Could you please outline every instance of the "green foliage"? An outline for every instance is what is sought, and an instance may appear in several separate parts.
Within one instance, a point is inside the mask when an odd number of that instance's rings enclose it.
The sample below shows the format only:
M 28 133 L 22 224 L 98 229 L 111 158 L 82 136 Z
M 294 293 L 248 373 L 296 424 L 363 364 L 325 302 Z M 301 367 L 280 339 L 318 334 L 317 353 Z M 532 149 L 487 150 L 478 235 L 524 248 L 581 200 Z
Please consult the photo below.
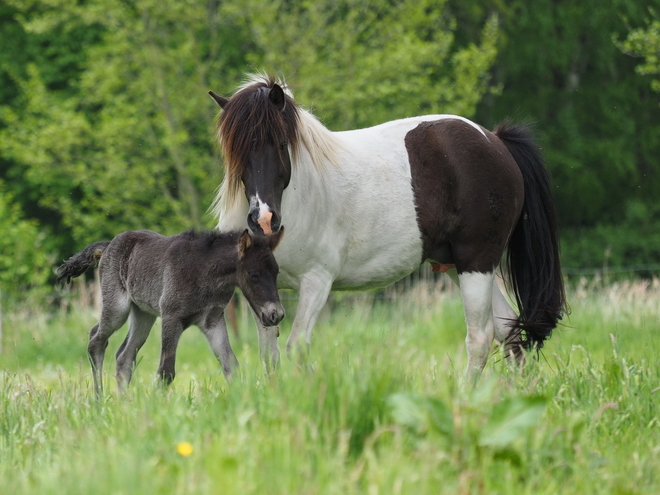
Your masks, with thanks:
M 46 85 L 48 64 L 28 64 L 25 76 L 15 75 L 25 103 L 17 109 L 6 108 L 3 120 L 6 126 L 2 131 L 2 155 L 15 163 L 9 175 L 19 174 L 41 209 L 57 214 L 58 221 L 72 234 L 77 246 L 110 236 L 127 229 L 148 228 L 170 233 L 209 222 L 203 219 L 204 209 L 221 178 L 212 145 L 214 105 L 206 95 L 210 77 L 226 64 L 232 53 L 224 55 L 220 48 L 235 32 L 230 22 L 220 19 L 215 8 L 209 5 L 211 12 L 197 2 L 140 2 L 130 9 L 121 1 L 93 2 L 79 5 L 54 0 L 36 3 L 42 13 L 23 20 L 22 25 L 29 36 L 69 37 L 85 27 L 99 34 L 96 42 L 85 44 L 77 57 L 79 70 L 66 89 L 51 89 Z M 68 59 L 68 51 L 56 52 L 56 60 Z M 240 35 L 232 43 L 240 43 Z
M 625 52 L 633 56 L 641 57 L 645 60 L 636 67 L 637 73 L 644 76 L 660 74 L 660 20 L 654 19 L 644 28 L 639 28 L 631 30 L 624 42 L 617 42 L 617 46 Z M 654 91 L 660 91 L 660 79 L 652 79 L 651 86 Z
M 0 181 L 0 232 L 2 232 L 2 240 L 0 244 L 0 296 L 17 298 L 27 289 L 43 286 L 50 274 L 50 267 L 53 261 L 51 256 L 46 250 L 44 240 L 35 221 L 25 219 L 19 207 L 15 202 L 12 195 L 6 191 L 5 185 Z
M 660 222 L 647 222 L 633 222 L 622 225 L 611 225 L 601 224 L 589 229 L 566 229 L 563 235 L 571 241 L 564 242 L 562 250 L 563 268 L 569 274 L 578 274 L 584 271 L 592 274 L 594 269 L 606 272 L 613 270 L 617 272 L 629 270 L 632 275 L 648 277 L 659 271 L 660 265 L 657 260 L 660 260 Z

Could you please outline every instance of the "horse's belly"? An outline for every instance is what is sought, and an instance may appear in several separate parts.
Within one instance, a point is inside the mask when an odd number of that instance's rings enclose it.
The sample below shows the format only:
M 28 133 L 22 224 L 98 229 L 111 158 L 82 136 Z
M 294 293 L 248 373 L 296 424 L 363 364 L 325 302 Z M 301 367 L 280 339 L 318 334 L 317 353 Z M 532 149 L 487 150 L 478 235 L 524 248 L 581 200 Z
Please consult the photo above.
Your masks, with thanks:
M 332 286 L 333 290 L 362 290 L 380 288 L 384 287 L 399 280 L 414 271 L 419 265 L 419 259 L 416 262 L 407 264 L 402 263 L 398 266 L 386 268 L 386 265 L 378 266 L 373 266 L 371 270 L 362 269 L 358 270 L 342 272 L 338 278 L 334 281 Z
M 415 270 L 420 264 L 422 260 L 422 242 L 415 218 L 413 212 L 403 225 L 399 225 L 396 229 L 389 233 L 379 232 L 354 240 L 349 248 L 344 265 L 333 283 L 333 289 L 366 289 L 383 287 L 397 281 Z

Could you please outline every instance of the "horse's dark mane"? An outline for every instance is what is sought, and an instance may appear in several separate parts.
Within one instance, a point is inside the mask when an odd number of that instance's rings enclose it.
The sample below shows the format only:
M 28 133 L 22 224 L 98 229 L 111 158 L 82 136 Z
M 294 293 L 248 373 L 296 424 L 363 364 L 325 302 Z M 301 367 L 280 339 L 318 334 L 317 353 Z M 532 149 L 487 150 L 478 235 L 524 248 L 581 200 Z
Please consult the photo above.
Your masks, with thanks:
M 240 187 L 243 170 L 248 161 L 248 155 L 255 147 L 267 143 L 272 143 L 278 146 L 282 143 L 288 143 L 294 151 L 297 147 L 299 139 L 300 110 L 292 97 L 285 93 L 285 106 L 281 112 L 269 99 L 269 91 L 278 81 L 273 76 L 265 76 L 261 79 L 245 86 L 232 96 L 223 109 L 218 124 L 218 134 L 225 160 L 227 186 L 230 195 L 238 194 Z

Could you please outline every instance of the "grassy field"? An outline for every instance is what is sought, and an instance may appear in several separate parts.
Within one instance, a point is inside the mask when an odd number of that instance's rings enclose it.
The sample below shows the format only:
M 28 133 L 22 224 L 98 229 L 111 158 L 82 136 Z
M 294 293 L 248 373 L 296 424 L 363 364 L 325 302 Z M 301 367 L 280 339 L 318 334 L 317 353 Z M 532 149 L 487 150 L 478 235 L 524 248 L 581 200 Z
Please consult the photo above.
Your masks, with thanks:
M 611 494 L 660 493 L 660 363 L 660 284 L 590 285 L 586 280 L 570 290 L 572 315 L 555 334 L 538 359 L 531 358 L 524 373 L 510 371 L 495 350 L 479 385 L 473 390 L 460 384 L 465 358 L 462 307 L 457 293 L 418 288 L 393 300 L 341 296 L 336 298 L 319 320 L 312 343 L 313 371 L 304 371 L 285 358 L 276 376 L 267 377 L 260 366 L 253 323 L 241 314 L 242 341 L 233 341 L 243 372 L 228 385 L 199 330 L 186 331 L 180 346 L 177 377 L 172 387 L 163 391 L 154 379 L 160 341 L 157 327 L 143 350 L 129 393 L 119 397 L 114 382 L 114 352 L 124 336 L 123 330 L 112 339 L 106 358 L 107 395 L 100 403 L 94 399 L 86 354 L 87 332 L 95 321 L 94 310 L 79 308 L 52 315 L 27 310 L 4 317 L 4 350 L 0 358 L 0 488 L 2 494 L 348 494 L 596 493 Z M 287 317 L 282 328 L 282 349 L 292 318 Z

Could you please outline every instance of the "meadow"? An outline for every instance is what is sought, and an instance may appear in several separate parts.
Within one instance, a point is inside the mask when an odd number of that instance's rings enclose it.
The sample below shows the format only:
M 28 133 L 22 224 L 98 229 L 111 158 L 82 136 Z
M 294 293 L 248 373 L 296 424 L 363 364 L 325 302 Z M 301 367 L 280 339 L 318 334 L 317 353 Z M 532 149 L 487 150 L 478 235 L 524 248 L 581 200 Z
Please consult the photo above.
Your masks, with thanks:
M 510 369 L 495 348 L 480 382 L 474 389 L 463 384 L 465 330 L 459 294 L 443 286 L 420 285 L 393 298 L 359 294 L 333 295 L 314 332 L 310 368 L 301 368 L 284 356 L 278 373 L 267 377 L 259 361 L 255 328 L 245 311 L 239 311 L 240 339 L 231 335 L 242 373 L 227 384 L 201 333 L 193 327 L 185 332 L 179 348 L 176 379 L 169 389 L 161 389 L 155 378 L 160 342 L 157 326 L 141 353 L 129 392 L 119 396 L 114 381 L 114 354 L 126 331 L 116 333 L 106 353 L 106 396 L 95 401 L 86 353 L 87 334 L 97 315 L 91 306 L 73 304 L 66 310 L 49 313 L 29 308 L 4 315 L 4 348 L 0 358 L 0 488 L 3 494 L 363 494 L 546 494 L 569 493 L 638 494 L 660 492 L 660 364 L 660 281 L 608 283 L 582 278 L 568 290 L 572 312 L 538 356 L 530 353 L 524 371 Z M 290 297 L 279 343 L 283 350 L 296 304 Z

